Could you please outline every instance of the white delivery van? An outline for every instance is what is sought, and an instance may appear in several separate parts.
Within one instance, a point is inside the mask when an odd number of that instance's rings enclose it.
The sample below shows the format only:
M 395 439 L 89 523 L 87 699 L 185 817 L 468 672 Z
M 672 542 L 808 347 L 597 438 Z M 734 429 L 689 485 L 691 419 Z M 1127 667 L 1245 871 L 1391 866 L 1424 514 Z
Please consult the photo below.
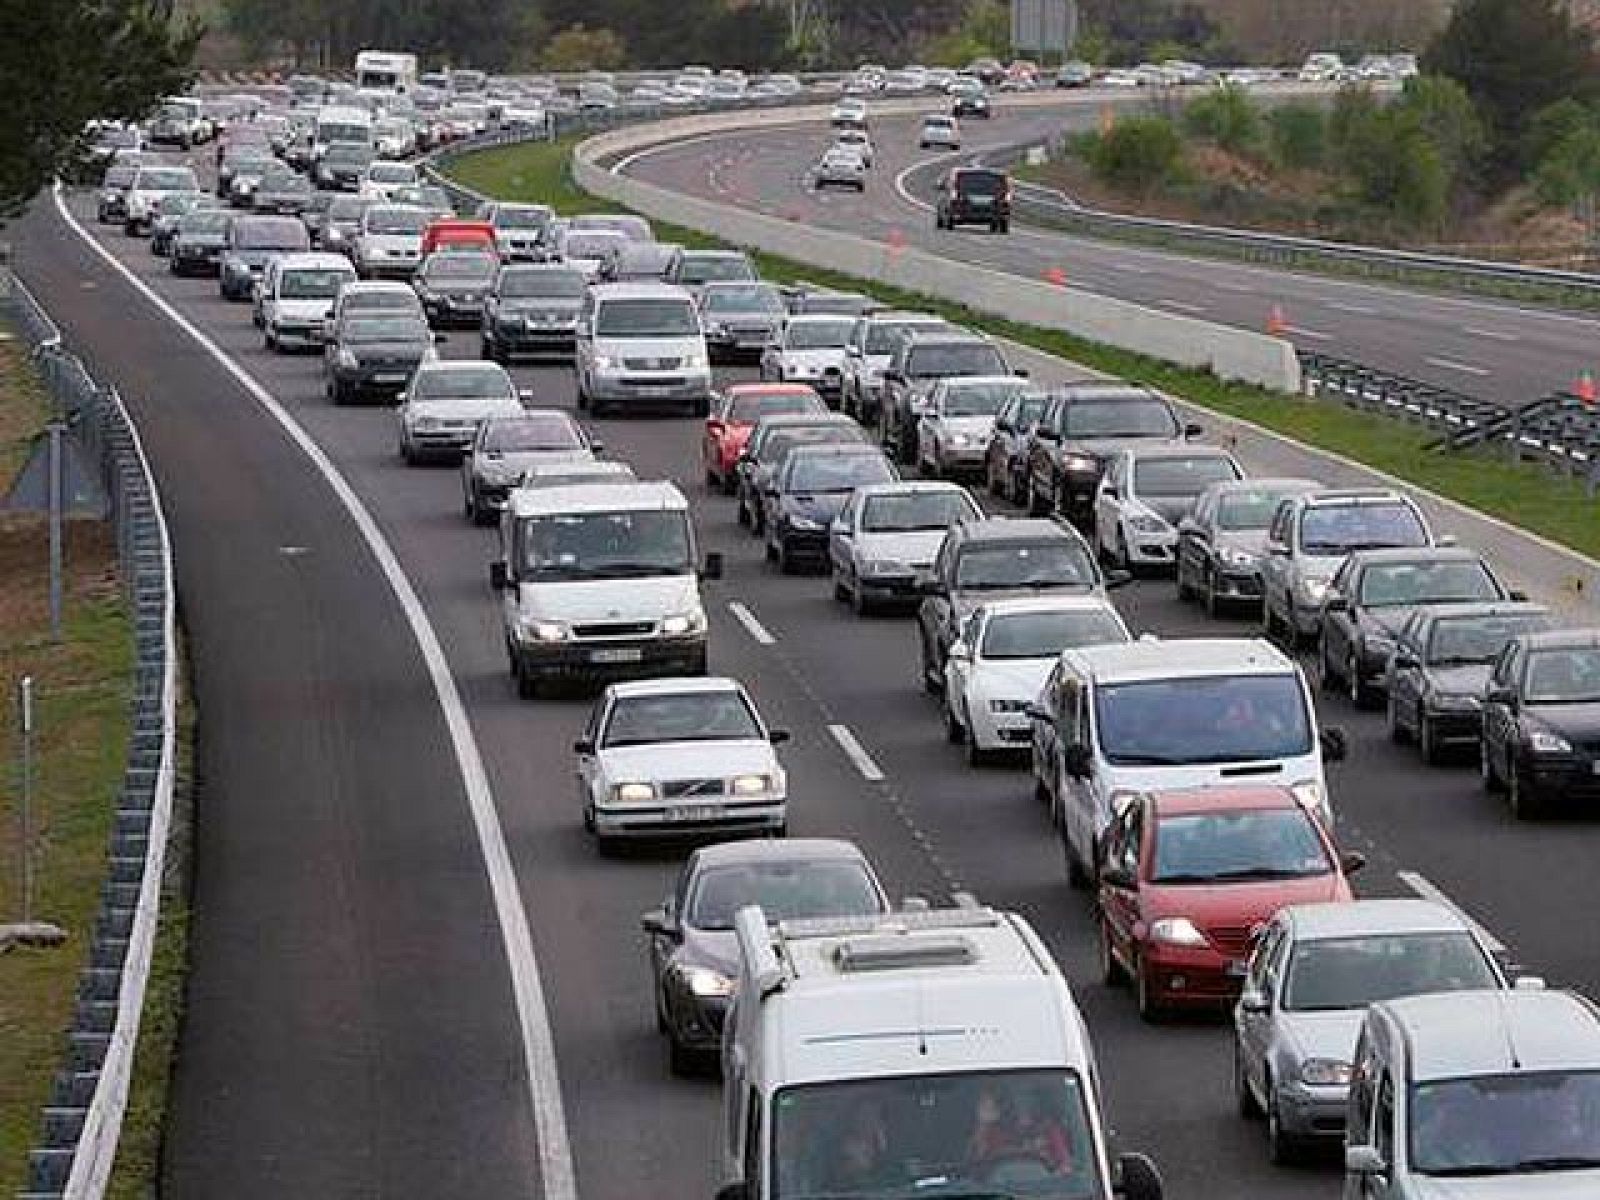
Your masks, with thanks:
M 716 1200 L 781 1200 L 800 1197 L 1023 1196 L 1086 1200 L 1159 1200 L 1162 1188 L 1155 1167 L 1140 1154 L 1112 1159 L 1101 1109 L 1101 1087 L 1085 1024 L 1061 973 L 1035 932 L 1019 917 L 970 904 L 944 910 L 905 911 L 876 916 L 778 922 L 771 927 L 759 907 L 745 907 L 734 917 L 741 966 L 723 1036 L 724 1180 Z

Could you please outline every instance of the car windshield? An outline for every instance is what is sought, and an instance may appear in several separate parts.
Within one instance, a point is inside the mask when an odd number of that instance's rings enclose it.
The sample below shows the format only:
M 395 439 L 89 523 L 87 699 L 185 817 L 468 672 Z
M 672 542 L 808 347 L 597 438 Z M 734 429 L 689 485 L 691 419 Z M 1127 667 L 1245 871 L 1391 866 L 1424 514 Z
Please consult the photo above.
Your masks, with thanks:
M 1423 562 L 1368 565 L 1361 574 L 1360 601 L 1366 607 L 1374 608 L 1499 599 L 1500 590 L 1485 566 L 1477 561 Z
M 104 178 L 105 185 L 110 188 L 130 187 L 137 177 L 139 168 L 132 166 L 113 166 L 106 171 Z
M 461 369 L 425 370 L 416 378 L 413 396 L 418 399 L 467 398 L 481 399 L 515 397 L 516 390 L 505 370 L 487 363 L 483 368 L 471 367 Z
M 506 297 L 532 297 L 570 299 L 581 299 L 585 293 L 587 285 L 581 273 L 574 271 L 537 270 L 525 271 L 512 270 L 501 274 L 497 287 L 499 294 Z
M 1181 431 L 1179 423 L 1168 405 L 1157 397 L 1135 396 L 1112 399 L 1079 399 L 1071 401 L 1066 407 L 1063 430 L 1064 437 L 1080 439 L 1096 439 L 1158 437 L 1177 437 Z
M 697 875 L 689 894 L 686 924 L 704 931 L 725 932 L 733 929 L 734 914 L 742 907 L 758 904 L 769 921 L 872 915 L 883 911 L 883 903 L 865 866 L 851 860 L 807 861 L 753 861 L 709 868 Z
M 793 1086 L 778 1091 L 772 1099 L 770 1195 L 778 1200 L 872 1200 L 918 1196 L 1012 1200 L 1016 1197 L 1084 1200 L 1109 1194 L 1099 1166 L 1084 1084 L 1073 1071 L 1016 1069 L 896 1076 Z M 879 1036 L 913 1046 L 917 1033 L 885 1033 Z
M 706 256 L 691 255 L 684 257 L 680 271 L 680 281 L 691 286 L 713 281 L 734 281 L 753 280 L 757 277 L 753 267 L 743 256 L 710 255 Z
M 702 306 L 708 312 L 757 312 L 770 315 L 782 315 L 786 310 L 782 298 L 775 288 L 767 285 L 751 285 L 745 286 L 708 288 L 702 295 Z
M 382 183 L 413 183 L 417 178 L 415 168 L 407 164 L 386 162 L 375 162 L 369 170 L 369 177 L 372 181 Z
M 963 192 L 982 195 L 991 195 L 1003 192 L 1007 185 L 1007 179 L 1005 175 L 995 172 L 966 170 L 956 173 L 956 187 Z
M 241 249 L 254 250 L 304 250 L 309 244 L 308 233 L 303 223 L 294 219 L 272 220 L 248 219 L 237 222 L 235 226 L 237 244 Z
M 1529 655 L 1525 692 L 1525 700 L 1531 704 L 1587 703 L 1600 702 L 1600 647 L 1584 647 L 1538 649 Z
M 283 271 L 279 286 L 279 295 L 286 299 L 330 299 L 336 296 L 340 288 L 355 277 L 351 271 L 334 268 L 296 268 Z
M 1300 522 L 1300 550 L 1309 555 L 1337 556 L 1363 549 L 1427 546 L 1431 539 L 1414 510 L 1405 503 L 1383 504 L 1317 505 L 1306 509 Z
M 996 415 L 1004 402 L 1027 384 L 1019 378 L 1016 382 L 1003 381 L 967 384 L 949 387 L 945 392 L 942 404 L 942 414 L 947 417 L 992 417 Z
M 562 256 L 569 259 L 605 259 L 614 255 L 625 240 L 618 234 L 601 231 L 590 232 L 569 232 L 565 237 L 562 244 Z
M 730 689 L 708 691 L 622 697 L 616 701 L 609 714 L 601 744 L 602 748 L 616 748 L 665 742 L 749 740 L 765 736 L 743 692 Z
M 221 234 L 225 232 L 233 218 L 231 214 L 220 210 L 189 211 L 181 220 L 179 226 L 180 235 L 205 234 Z
M 526 519 L 522 536 L 522 576 L 538 580 L 610 579 L 692 574 L 693 568 L 688 520 L 684 511 L 639 511 L 568 513 Z
M 1197 455 L 1192 457 L 1136 459 L 1133 466 L 1134 490 L 1140 496 L 1169 498 L 1196 496 L 1210 484 L 1239 478 L 1241 474 L 1231 458 L 1219 455 Z
M 341 195 L 334 198 L 328 206 L 328 218 L 334 221 L 357 221 L 370 205 L 370 200 L 361 197 Z
M 346 142 L 338 142 L 329 146 L 324 159 L 328 164 L 348 167 L 361 168 L 371 163 L 374 157 L 374 151 L 366 145 Z
M 1164 884 L 1205 884 L 1218 882 L 1300 878 L 1328 874 L 1333 866 L 1313 824 L 1313 818 L 1298 806 L 1283 809 L 1263 810 L 1231 810 L 1164 816 L 1156 822 L 1151 881 Z
M 894 474 L 889 462 L 880 453 L 808 453 L 793 456 L 787 469 L 782 490 L 792 493 L 829 493 L 850 492 L 860 485 L 892 481 Z
M 1465 931 L 1423 933 L 1367 934 L 1357 937 L 1306 940 L 1297 944 L 1289 960 L 1282 1002 L 1285 1011 L 1305 1012 L 1363 1010 L 1369 1005 L 1411 995 L 1472 989 L 1494 989 L 1501 984 L 1477 942 Z
M 424 321 L 409 315 L 383 316 L 374 315 L 354 318 L 345 323 L 341 340 L 353 343 L 402 342 L 431 341 L 431 334 Z
M 785 331 L 785 344 L 792 349 L 811 349 L 843 347 L 848 341 L 854 322 L 847 319 L 835 320 L 811 320 L 792 322 Z
M 861 519 L 861 529 L 868 533 L 888 533 L 942 530 L 966 520 L 978 518 L 981 514 L 964 491 L 941 489 L 872 495 L 865 499 Z
M 654 297 L 633 299 L 609 299 L 598 306 L 595 321 L 596 336 L 619 338 L 649 338 L 694 336 L 700 332 L 698 318 L 691 302 L 686 299 L 673 297 Z
M 1312 749 L 1310 721 L 1297 676 L 1288 674 L 1163 679 L 1103 685 L 1096 690 L 1095 712 L 1101 750 L 1112 764 L 1124 766 L 1156 766 L 1265 761 L 1307 755 Z
M 1408 1128 L 1411 1169 L 1424 1175 L 1462 1177 L 1535 1174 L 1600 1168 L 1600 1072 L 1584 1070 L 1562 1071 L 1530 1071 L 1412 1083 L 1410 1090 Z
M 529 229 L 542 230 L 550 224 L 552 214 L 547 210 L 510 208 L 497 210 L 493 222 L 497 229 Z
M 1267 489 L 1250 488 L 1229 491 L 1218 501 L 1216 523 L 1220 529 L 1233 531 L 1264 530 L 1268 527 L 1281 502 L 1288 493 Z
M 985 626 L 979 653 L 981 658 L 988 660 L 1052 659 L 1068 648 L 1128 641 L 1128 633 L 1120 621 L 1109 610 L 1098 608 L 1089 609 L 1002 614 L 992 617 Z
M 136 187 L 141 191 L 193 191 L 198 189 L 197 181 L 192 171 L 186 168 L 144 168 L 139 171 Z
M 812 425 L 780 426 L 774 429 L 771 436 L 763 440 L 753 454 L 760 463 L 772 465 L 779 464 L 797 445 L 830 443 L 839 444 L 868 442 L 868 432 L 857 426 L 836 421 Z
M 955 376 L 1005 374 L 1008 368 L 996 348 L 985 343 L 961 343 L 956 344 L 913 347 L 907 356 L 906 375 L 917 378 L 935 378 Z
M 733 423 L 752 424 L 767 416 L 824 412 L 824 406 L 819 398 L 812 392 L 797 392 L 792 393 L 737 395 L 731 399 L 724 419 Z
M 955 574 L 956 588 L 971 591 L 1079 586 L 1089 587 L 1099 582 L 1096 570 L 1087 550 L 1075 537 L 1059 537 L 1045 541 L 1029 542 L 1005 540 L 994 544 L 968 546 L 960 554 Z
M 431 214 L 419 209 L 403 208 L 376 208 L 367 211 L 365 218 L 367 232 L 379 235 L 399 235 L 420 236 L 432 219 Z
M 1489 663 L 1495 660 L 1506 645 L 1514 638 L 1524 633 L 1544 630 L 1551 627 L 1551 619 L 1543 614 L 1529 614 L 1468 616 L 1442 618 L 1434 622 L 1428 641 L 1426 660 L 1429 665 L 1442 666 Z
M 431 255 L 423 265 L 421 273 L 425 280 L 453 280 L 487 284 L 496 270 L 497 262 L 491 255 L 474 252 L 456 252 Z
M 491 421 L 486 428 L 482 448 L 490 452 L 523 452 L 580 450 L 584 448 L 584 441 L 570 419 L 559 415 L 538 415 Z
M 905 334 L 915 330 L 936 329 L 942 326 L 942 322 L 930 320 L 922 322 L 873 322 L 868 328 L 864 349 L 864 353 L 871 355 L 891 355 Z

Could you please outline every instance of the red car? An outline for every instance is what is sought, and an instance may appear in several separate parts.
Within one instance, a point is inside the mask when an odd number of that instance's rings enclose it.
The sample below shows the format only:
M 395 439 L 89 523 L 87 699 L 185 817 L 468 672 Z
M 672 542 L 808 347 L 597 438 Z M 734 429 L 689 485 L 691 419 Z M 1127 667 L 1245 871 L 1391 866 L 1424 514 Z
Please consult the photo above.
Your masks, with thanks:
M 1320 819 L 1304 807 L 1286 787 L 1201 788 L 1144 795 L 1120 811 L 1101 842 L 1099 889 L 1102 959 L 1107 983 L 1132 979 L 1141 1016 L 1153 1020 L 1166 1008 L 1223 1007 L 1236 1000 L 1255 934 L 1282 906 L 1353 899 L 1347 876 L 1365 864 L 1360 855 L 1341 856 Z
M 732 493 L 735 480 L 735 467 L 757 422 L 768 416 L 828 412 L 826 406 L 815 389 L 805 384 L 758 382 L 732 385 L 715 398 L 705 422 L 702 450 L 705 477 L 708 485 Z

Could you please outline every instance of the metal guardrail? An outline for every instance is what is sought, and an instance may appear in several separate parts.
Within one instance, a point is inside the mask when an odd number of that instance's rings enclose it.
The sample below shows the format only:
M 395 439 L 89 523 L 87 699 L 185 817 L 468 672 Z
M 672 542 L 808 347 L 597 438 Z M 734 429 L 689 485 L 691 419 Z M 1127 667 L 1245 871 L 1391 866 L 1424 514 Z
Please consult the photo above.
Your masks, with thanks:
M 1104 239 L 1126 241 L 1280 267 L 1335 266 L 1341 273 L 1447 287 L 1457 291 L 1505 293 L 1518 288 L 1591 306 L 1600 305 L 1600 275 L 1451 256 L 1429 254 L 1112 213 L 1083 206 L 1053 189 L 1021 181 L 1016 186 L 1016 211 L 1035 223 L 1068 232 Z
M 116 391 L 95 382 L 80 359 L 64 349 L 59 331 L 29 291 L 0 266 L 0 315 L 27 341 L 57 411 L 89 461 L 98 467 L 115 529 L 122 580 L 133 623 L 135 656 L 127 762 L 117 801 L 108 868 L 82 974 L 62 1068 L 54 1079 L 20 1200 L 100 1200 L 106 1189 L 121 1133 L 159 916 L 176 772 L 176 645 L 171 546 L 159 495 L 137 431 Z

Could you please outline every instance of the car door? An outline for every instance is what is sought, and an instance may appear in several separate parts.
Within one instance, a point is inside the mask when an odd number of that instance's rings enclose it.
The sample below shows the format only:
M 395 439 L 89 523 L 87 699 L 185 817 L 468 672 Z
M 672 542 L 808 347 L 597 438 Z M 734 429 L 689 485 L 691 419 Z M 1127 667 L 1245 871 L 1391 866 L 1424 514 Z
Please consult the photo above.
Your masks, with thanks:
M 1090 717 L 1091 697 L 1089 684 L 1073 676 L 1064 695 L 1064 708 L 1059 728 L 1061 758 L 1058 765 L 1061 817 L 1063 832 L 1079 862 L 1093 864 L 1098 786 L 1093 767 L 1086 774 L 1074 775 L 1065 770 L 1066 759 L 1076 747 L 1082 747 L 1092 760 L 1094 752 Z
M 924 414 L 918 422 L 916 433 L 917 463 L 936 463 L 936 447 L 943 420 L 944 390 L 943 384 L 935 389 Z
M 1293 516 L 1293 502 L 1285 499 L 1279 505 L 1269 526 L 1261 567 L 1263 586 L 1263 612 L 1287 615 L 1286 602 Z
M 965 655 L 957 656 L 947 654 L 945 666 L 946 700 L 949 711 L 960 720 L 965 721 L 964 711 L 967 691 L 975 669 L 977 647 L 980 643 L 982 634 L 983 610 L 979 609 L 960 624 L 957 640 L 962 643 L 966 651 Z
M 678 929 L 687 910 L 688 890 L 695 873 L 697 855 L 692 855 L 680 872 L 672 892 L 665 901 L 662 911 L 667 929 Z M 675 937 L 663 932 L 650 934 L 648 950 L 652 971 L 652 976 L 658 988 L 672 956 L 681 940 L 681 933 Z
M 932 570 L 932 591 L 919 606 L 918 615 L 922 642 L 927 652 L 929 665 L 942 669 L 943 644 L 941 640 L 941 632 L 948 620 L 952 604 L 952 594 L 955 584 L 955 569 L 958 556 L 953 537 L 948 534 L 942 543 Z
M 1401 727 L 1415 728 L 1420 712 L 1420 699 L 1424 678 L 1422 665 L 1429 624 L 1425 614 L 1413 614 L 1406 622 L 1396 638 L 1396 650 L 1390 661 L 1389 698 Z
M 1345 664 L 1354 640 L 1354 628 L 1356 617 L 1353 606 L 1359 593 L 1360 579 L 1359 573 L 1348 559 L 1338 568 L 1329 583 L 1324 604 L 1322 635 L 1325 647 L 1324 663 Z M 1337 669 L 1343 671 L 1344 667 L 1340 665 Z
M 610 703 L 603 699 L 595 707 L 580 739 L 580 745 L 584 747 L 576 753 L 576 771 L 580 802 L 585 813 L 591 812 L 600 790 L 604 785 L 599 766 L 598 752 L 609 715 Z M 515 588 L 507 590 L 511 594 L 515 593 Z
M 1178 536 L 1175 553 L 1176 582 L 1180 588 L 1200 585 L 1206 575 L 1206 556 L 1211 535 L 1210 520 L 1216 506 L 1214 495 L 1208 493 L 1200 498 L 1193 511 L 1179 522 L 1177 528 Z
M 1059 439 L 1057 422 L 1064 402 L 1059 397 L 1050 401 L 1031 431 L 1028 441 L 1025 476 L 1033 493 L 1042 496 L 1054 496 L 1054 478 L 1053 447 Z
M 1042 799 L 1048 798 L 1051 805 L 1053 821 L 1056 814 L 1055 790 L 1056 786 L 1055 768 L 1059 758 L 1059 742 L 1057 727 L 1061 706 L 1061 694 L 1064 681 L 1069 675 L 1064 665 L 1058 661 L 1047 677 L 1032 712 L 1030 745 L 1032 773 L 1034 777 L 1036 794 Z
M 1235 1012 L 1235 1025 L 1240 1051 L 1239 1069 L 1245 1072 L 1249 1087 L 1264 1098 L 1265 1063 L 1268 1052 L 1276 1000 L 1277 985 L 1290 943 L 1287 931 L 1281 922 L 1274 922 L 1257 940 L 1248 963 L 1242 991 L 1266 999 L 1266 1011 L 1247 1011 L 1240 1007 Z
M 829 533 L 829 557 L 832 570 L 836 578 L 855 578 L 855 552 L 858 516 L 862 506 L 860 495 L 856 493 L 851 496 L 831 525 Z
M 1130 968 L 1135 958 L 1135 928 L 1140 921 L 1139 883 L 1144 854 L 1145 805 L 1141 802 L 1129 806 L 1107 829 L 1099 864 L 1099 902 L 1105 935 L 1115 959 Z
M 1514 641 L 1503 649 L 1494 666 L 1486 693 L 1482 713 L 1483 751 L 1488 761 L 1504 780 L 1509 766 L 1508 747 L 1514 744 L 1514 714 L 1506 701 L 1490 697 L 1515 689 L 1522 650 Z
M 1115 556 L 1122 539 L 1121 522 L 1126 500 L 1127 484 L 1131 474 L 1128 454 L 1119 454 L 1113 460 L 1097 487 L 1094 515 L 1097 547 L 1108 555 Z

